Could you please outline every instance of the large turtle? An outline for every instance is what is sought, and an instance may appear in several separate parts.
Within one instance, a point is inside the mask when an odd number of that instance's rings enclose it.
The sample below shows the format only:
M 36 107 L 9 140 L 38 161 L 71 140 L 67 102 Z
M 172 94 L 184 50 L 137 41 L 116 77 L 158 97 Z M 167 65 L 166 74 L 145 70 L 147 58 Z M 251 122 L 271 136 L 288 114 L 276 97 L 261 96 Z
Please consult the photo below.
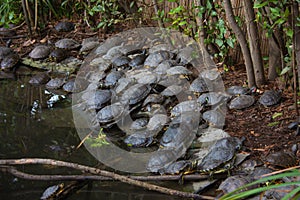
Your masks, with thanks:
M 247 95 L 241 94 L 243 95 L 238 96 L 231 100 L 231 102 L 229 104 L 229 108 L 232 109 L 243 109 L 249 107 L 254 104 L 255 100 L 253 96 Z
M 259 103 L 260 103 L 265 106 L 270 106 L 275 105 L 279 103 L 281 99 L 281 94 L 283 93 L 279 90 L 280 91 L 271 90 L 267 90 L 269 91 L 265 91 L 261 97 L 259 99 Z
M 51 48 L 45 45 L 40 45 L 36 46 L 29 54 L 29 57 L 36 60 L 41 59 L 47 58 L 50 52 L 50 50 Z
M 69 38 L 66 38 L 62 39 L 58 41 L 55 43 L 55 47 L 58 48 L 70 50 L 76 49 L 80 47 L 80 44 L 74 40 Z
M 226 171 L 232 168 L 235 157 L 237 150 L 239 150 L 242 144 L 242 140 L 238 138 L 234 137 L 229 137 L 218 140 L 211 148 L 210 148 L 208 153 L 201 161 L 197 166 L 197 170 L 201 172 L 205 172 L 214 173 Z

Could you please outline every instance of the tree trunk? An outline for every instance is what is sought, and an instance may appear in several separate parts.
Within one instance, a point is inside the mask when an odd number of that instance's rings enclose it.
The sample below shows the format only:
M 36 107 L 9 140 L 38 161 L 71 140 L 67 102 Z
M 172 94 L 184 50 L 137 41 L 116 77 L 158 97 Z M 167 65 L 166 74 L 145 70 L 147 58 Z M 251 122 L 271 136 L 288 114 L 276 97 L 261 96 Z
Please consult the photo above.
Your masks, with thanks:
M 236 36 L 241 48 L 245 62 L 247 74 L 248 82 L 248 86 L 251 87 L 256 86 L 255 79 L 251 57 L 250 51 L 247 45 L 247 41 L 243 32 L 239 26 L 238 25 L 234 18 L 231 2 L 230 0 L 224 0 L 224 7 L 226 15 L 228 22 Z
M 277 43 L 275 42 L 273 37 L 269 37 L 271 38 L 268 38 L 269 44 L 269 60 L 268 79 L 272 81 L 276 79 L 278 75 L 276 69 L 281 68 L 281 52 L 279 47 Z
M 255 80 L 258 87 L 259 87 L 264 84 L 265 84 L 266 80 L 265 78 L 263 64 L 260 46 L 260 40 L 259 38 L 257 26 L 255 22 L 255 16 L 253 8 L 253 5 L 251 0 L 244 0 L 244 5 L 245 17 L 246 21 L 248 38 L 251 55 L 252 62 L 254 71 Z

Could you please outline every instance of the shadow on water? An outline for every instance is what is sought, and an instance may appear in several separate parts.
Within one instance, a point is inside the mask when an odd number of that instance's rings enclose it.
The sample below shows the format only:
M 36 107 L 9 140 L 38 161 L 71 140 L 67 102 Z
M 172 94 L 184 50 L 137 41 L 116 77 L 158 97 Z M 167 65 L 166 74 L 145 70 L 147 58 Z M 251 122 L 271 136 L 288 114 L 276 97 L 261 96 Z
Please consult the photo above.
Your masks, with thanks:
M 90 166 L 94 166 L 99 163 L 82 147 L 77 150 L 75 148 L 80 142 L 80 141 L 73 123 L 71 104 L 71 98 L 67 97 L 58 103 L 54 104 L 52 108 L 48 108 L 47 101 L 54 94 L 47 94 L 44 87 L 35 87 L 28 84 L 28 77 L 23 77 L 16 80 L 0 80 L 0 159 L 23 158 L 49 158 L 79 163 Z M 158 200 L 178 199 L 169 196 L 147 191 L 139 188 L 117 182 L 93 182 L 91 190 L 85 187 L 68 199 L 84 199 L 89 200 L 100 199 L 123 200 L 140 199 L 144 200 L 156 198 Z M 39 199 L 46 188 L 61 182 L 37 181 L 31 181 L 18 178 L 6 173 L 0 172 L 0 193 L 1 199 Z M 29 166 L 18 166 L 18 169 L 34 174 L 58 174 L 72 174 L 72 170 L 68 169 L 55 169 L 48 166 L 39 166 L 31 165 Z

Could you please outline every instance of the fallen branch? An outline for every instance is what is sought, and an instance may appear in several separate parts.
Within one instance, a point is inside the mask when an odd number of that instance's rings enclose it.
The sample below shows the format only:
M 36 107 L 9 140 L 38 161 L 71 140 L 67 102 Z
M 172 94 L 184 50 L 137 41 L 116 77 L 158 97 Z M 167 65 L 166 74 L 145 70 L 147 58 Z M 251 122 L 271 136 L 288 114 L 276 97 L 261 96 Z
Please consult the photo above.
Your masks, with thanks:
M 170 195 L 174 195 L 186 198 L 203 199 L 214 199 L 213 197 L 190 193 L 171 189 L 147 183 L 124 176 L 107 171 L 95 168 L 82 165 L 76 163 L 72 163 L 56 160 L 48 159 L 30 158 L 26 159 L 8 159 L 0 160 L 0 165 L 13 165 L 36 164 L 40 164 L 58 166 L 62 167 L 66 167 L 76 169 L 93 174 L 96 174 L 101 176 L 108 177 L 112 178 L 113 180 L 117 180 L 122 182 L 140 187 L 142 187 L 146 189 L 159 192 Z
M 15 167 L 11 166 L 4 165 L 0 166 L 0 171 L 4 172 L 9 173 L 19 178 L 26 179 L 26 180 L 45 181 L 71 181 L 86 180 L 105 181 L 109 181 L 113 180 L 112 178 L 108 177 L 93 175 L 36 175 L 23 172 L 18 170 Z M 190 174 L 188 175 L 163 175 L 141 176 L 130 176 L 128 177 L 135 180 L 144 181 L 187 181 L 206 180 L 210 178 L 210 176 L 209 175 L 197 174 Z M 224 178 L 224 175 L 220 174 L 218 174 L 213 176 L 217 179 L 221 178 Z

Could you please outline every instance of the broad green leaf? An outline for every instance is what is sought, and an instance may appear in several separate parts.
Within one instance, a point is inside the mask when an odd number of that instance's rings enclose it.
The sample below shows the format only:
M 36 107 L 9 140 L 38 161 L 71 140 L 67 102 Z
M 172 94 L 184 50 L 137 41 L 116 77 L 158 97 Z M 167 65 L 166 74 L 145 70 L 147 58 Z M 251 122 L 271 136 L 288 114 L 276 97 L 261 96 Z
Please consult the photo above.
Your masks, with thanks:
M 223 41 L 224 40 L 219 39 L 215 39 L 215 43 L 220 47 L 224 44 Z
M 280 76 L 285 74 L 292 69 L 290 68 L 292 67 L 288 66 L 286 67 L 281 71 Z

